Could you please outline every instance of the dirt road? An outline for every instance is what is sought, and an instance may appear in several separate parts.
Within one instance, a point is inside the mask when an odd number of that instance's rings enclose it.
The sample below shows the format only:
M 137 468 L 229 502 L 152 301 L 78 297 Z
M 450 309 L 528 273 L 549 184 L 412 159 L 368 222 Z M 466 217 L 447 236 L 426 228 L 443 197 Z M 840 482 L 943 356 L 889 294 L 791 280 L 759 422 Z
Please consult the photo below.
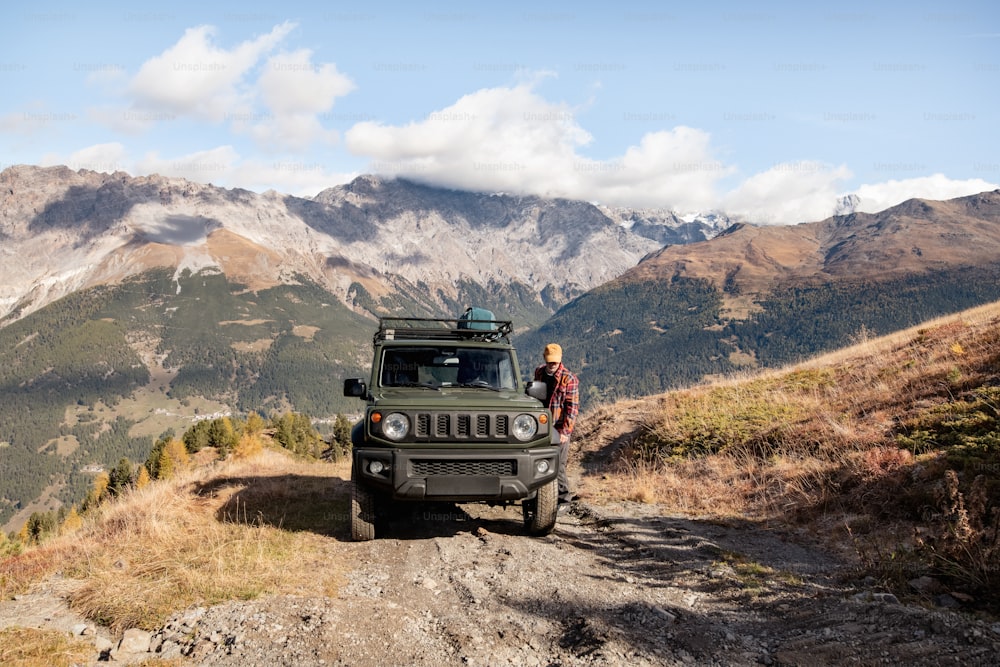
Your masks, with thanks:
M 1000 655 L 1000 623 L 973 620 L 958 613 L 903 604 L 845 576 L 845 568 L 828 555 L 763 530 L 662 516 L 652 506 L 622 504 L 594 508 L 580 505 L 560 517 L 554 533 L 541 539 L 523 536 L 519 510 L 471 506 L 417 507 L 392 523 L 384 538 L 360 544 L 331 538 L 329 558 L 350 558 L 356 565 L 337 598 L 272 598 L 186 611 L 153 636 L 154 650 L 205 665 L 349 665 L 360 667 L 391 665 L 622 665 L 840 665 L 844 664 L 989 665 Z

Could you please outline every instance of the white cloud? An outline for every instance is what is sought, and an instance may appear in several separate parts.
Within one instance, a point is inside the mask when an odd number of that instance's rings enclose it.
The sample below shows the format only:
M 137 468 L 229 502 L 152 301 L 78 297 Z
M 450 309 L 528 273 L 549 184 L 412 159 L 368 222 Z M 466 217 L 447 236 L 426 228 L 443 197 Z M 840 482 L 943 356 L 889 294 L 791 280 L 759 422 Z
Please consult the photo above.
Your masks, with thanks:
M 739 216 L 759 224 L 791 224 L 825 219 L 834 213 L 839 194 L 843 189 L 843 184 L 853 175 L 845 165 L 835 167 L 816 161 L 801 161 L 780 164 L 747 178 L 737 187 L 722 198 L 720 208 L 731 215 Z
M 452 187 L 486 191 L 513 191 L 600 201 L 607 204 L 662 206 L 666 200 L 675 206 L 700 210 L 711 206 L 715 184 L 733 170 L 712 157 L 707 133 L 687 127 L 648 134 L 619 158 L 596 160 L 582 156 L 580 150 L 592 141 L 592 136 L 577 123 L 572 107 L 549 102 L 535 93 L 530 83 L 514 87 L 485 89 L 463 97 L 451 106 L 431 114 L 424 120 L 397 127 L 367 121 L 353 126 L 345 135 L 346 145 L 352 152 L 372 158 L 370 169 L 379 174 L 411 178 Z
M 65 165 L 74 170 L 84 169 L 104 173 L 112 173 L 116 171 L 125 171 L 131 173 L 132 167 L 125 148 L 121 143 L 111 142 L 91 146 L 74 152 L 67 156 L 55 154 L 45 154 L 39 163 L 43 166 Z
M 128 89 L 139 107 L 200 117 L 217 122 L 225 120 L 227 114 L 245 113 L 252 108 L 252 93 L 244 84 L 244 78 L 263 56 L 274 49 L 295 27 L 294 23 L 286 22 L 273 28 L 271 32 L 255 39 L 243 42 L 230 51 L 213 44 L 214 27 L 202 26 L 188 29 L 177 43 L 159 55 L 145 62 L 130 83 Z
M 164 176 L 179 177 L 198 182 L 219 184 L 228 181 L 227 176 L 232 174 L 239 161 L 239 155 L 232 146 L 222 146 L 173 158 L 161 158 L 158 152 L 151 152 L 136 161 L 137 172 L 141 174 L 159 174 Z
M 331 109 L 336 99 L 354 90 L 355 86 L 351 79 L 338 71 L 335 65 L 329 63 L 318 65 L 311 62 L 311 51 L 300 49 L 293 52 L 279 54 L 270 58 L 258 81 L 262 98 L 267 107 L 276 113 L 319 113 Z
M 337 98 L 349 93 L 356 87 L 351 79 L 338 71 L 334 64 L 319 65 L 311 63 L 311 51 L 301 49 L 290 53 L 282 53 L 270 58 L 258 80 L 259 95 L 270 112 L 252 115 L 247 119 L 251 136 L 263 147 L 275 150 L 304 150 L 317 143 L 335 144 L 340 137 L 336 131 L 325 129 L 318 116 L 332 109 Z M 240 118 L 233 116 L 235 130 L 240 131 L 243 125 Z
M 214 44 L 215 29 L 208 25 L 188 29 L 177 43 L 144 63 L 128 85 L 124 95 L 129 101 L 127 108 L 101 107 L 90 110 L 90 118 L 117 131 L 132 134 L 144 132 L 160 122 L 185 118 L 227 125 L 235 134 L 249 136 L 262 148 L 270 153 L 306 150 L 315 145 L 332 145 L 339 141 L 339 133 L 324 126 L 322 115 L 332 109 L 337 99 L 353 91 L 356 85 L 332 63 L 312 63 L 312 51 L 300 49 L 268 55 L 277 49 L 295 27 L 294 23 L 286 22 L 276 26 L 267 34 L 244 42 L 228 50 Z
M 469 95 L 420 121 L 397 127 L 371 122 L 358 123 L 345 134 L 345 144 L 353 153 L 371 158 L 369 170 L 387 176 L 399 176 L 448 187 L 485 191 L 504 191 L 560 196 L 621 206 L 667 208 L 682 214 L 719 210 L 758 224 L 791 224 L 820 220 L 833 215 L 853 172 L 845 165 L 832 165 L 812 160 L 782 163 L 742 179 L 736 186 L 724 191 L 722 185 L 739 176 L 737 167 L 717 158 L 708 132 L 684 126 L 646 134 L 619 157 L 597 160 L 582 154 L 593 138 L 576 120 L 574 109 L 566 105 L 549 102 L 534 92 L 537 80 L 513 87 L 485 89 Z M 858 190 L 862 210 L 880 210 L 914 196 L 944 199 L 997 188 L 983 180 L 954 181 L 939 175 L 919 179 L 864 186 Z
M 570 110 L 563 105 L 550 103 L 533 93 L 527 85 L 511 88 L 484 89 L 465 96 L 449 107 L 432 113 L 424 120 L 396 128 L 369 121 L 356 124 L 345 135 L 347 147 L 354 153 L 371 158 L 373 172 L 424 180 L 454 187 L 482 190 L 534 191 L 547 187 L 559 195 L 572 188 L 574 179 L 572 167 L 576 147 L 590 142 L 590 136 L 577 125 Z
M 953 180 L 940 173 L 929 176 L 903 180 L 893 180 L 883 183 L 862 185 L 855 192 L 860 199 L 857 210 L 865 212 L 877 212 L 912 198 L 918 198 L 934 200 L 943 200 L 971 195 L 1000 188 L 997 183 L 991 183 L 981 179 Z
M 273 189 L 284 194 L 309 197 L 328 187 L 349 181 L 359 174 L 353 173 L 338 173 L 329 171 L 322 163 L 288 159 L 267 160 L 255 158 L 243 158 L 233 146 L 220 146 L 215 148 L 167 159 L 154 152 L 148 154 L 136 162 L 136 174 L 154 174 L 183 178 L 200 183 L 210 183 L 224 187 L 262 191 Z

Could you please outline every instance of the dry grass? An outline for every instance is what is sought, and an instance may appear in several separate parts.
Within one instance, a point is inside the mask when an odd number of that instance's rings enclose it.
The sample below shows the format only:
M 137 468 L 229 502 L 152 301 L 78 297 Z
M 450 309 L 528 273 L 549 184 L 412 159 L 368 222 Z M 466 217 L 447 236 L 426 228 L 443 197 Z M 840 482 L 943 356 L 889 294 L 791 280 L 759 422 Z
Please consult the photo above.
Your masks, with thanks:
M 32 628 L 0 628 L 0 664 L 9 667 L 68 667 L 87 663 L 93 656 L 93 645 L 85 641 L 69 637 L 66 633 L 53 630 L 43 630 Z
M 1000 592 L 1000 337 L 1000 304 L 992 304 L 878 339 L 862 332 L 854 346 L 784 369 L 734 377 L 617 406 L 604 406 L 581 416 L 579 432 L 584 469 L 582 490 L 591 500 L 619 499 L 662 504 L 668 511 L 717 518 L 735 518 L 808 526 L 828 532 L 839 522 L 836 535 L 879 545 L 885 559 L 898 559 L 904 551 L 916 557 L 907 568 L 911 576 L 921 568 L 986 591 Z M 919 539 L 899 540 L 899 535 L 917 535 Z
M 209 604 L 230 599 L 248 599 L 272 593 L 328 595 L 337 590 L 344 567 L 323 555 L 328 536 L 346 532 L 347 498 L 343 485 L 344 466 L 298 463 L 282 453 L 266 450 L 253 458 L 212 465 L 188 471 L 169 481 L 150 484 L 104 506 L 75 533 L 57 538 L 0 563 L 0 592 L 6 597 L 58 571 L 78 582 L 70 596 L 70 605 L 82 615 L 120 631 L 129 627 L 155 628 L 174 612 L 194 604 Z M 281 496 L 279 508 L 267 500 Z

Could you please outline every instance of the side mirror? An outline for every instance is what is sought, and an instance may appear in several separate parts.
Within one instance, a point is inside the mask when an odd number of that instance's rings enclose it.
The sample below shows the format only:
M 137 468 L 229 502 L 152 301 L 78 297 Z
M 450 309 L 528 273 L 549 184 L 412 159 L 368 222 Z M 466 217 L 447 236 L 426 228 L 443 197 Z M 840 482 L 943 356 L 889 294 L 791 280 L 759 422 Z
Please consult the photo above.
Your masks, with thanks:
M 546 383 L 541 381 L 532 381 L 527 384 L 525 392 L 528 395 L 540 401 L 544 402 L 546 397 L 547 390 Z
M 367 392 L 367 386 L 363 379 L 357 378 L 353 378 L 344 380 L 344 396 L 353 397 L 364 397 Z

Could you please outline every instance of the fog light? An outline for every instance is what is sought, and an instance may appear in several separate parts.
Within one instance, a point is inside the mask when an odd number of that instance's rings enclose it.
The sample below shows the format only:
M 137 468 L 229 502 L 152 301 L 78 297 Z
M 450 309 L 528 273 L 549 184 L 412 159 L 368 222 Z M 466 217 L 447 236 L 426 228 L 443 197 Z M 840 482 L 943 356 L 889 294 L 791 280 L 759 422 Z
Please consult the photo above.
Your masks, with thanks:
M 376 475 L 382 473 L 385 468 L 383 462 L 378 460 L 374 460 L 369 463 L 369 472 Z
M 544 459 L 540 459 L 535 462 L 536 471 L 540 474 L 545 474 L 550 470 L 550 466 L 549 461 Z

